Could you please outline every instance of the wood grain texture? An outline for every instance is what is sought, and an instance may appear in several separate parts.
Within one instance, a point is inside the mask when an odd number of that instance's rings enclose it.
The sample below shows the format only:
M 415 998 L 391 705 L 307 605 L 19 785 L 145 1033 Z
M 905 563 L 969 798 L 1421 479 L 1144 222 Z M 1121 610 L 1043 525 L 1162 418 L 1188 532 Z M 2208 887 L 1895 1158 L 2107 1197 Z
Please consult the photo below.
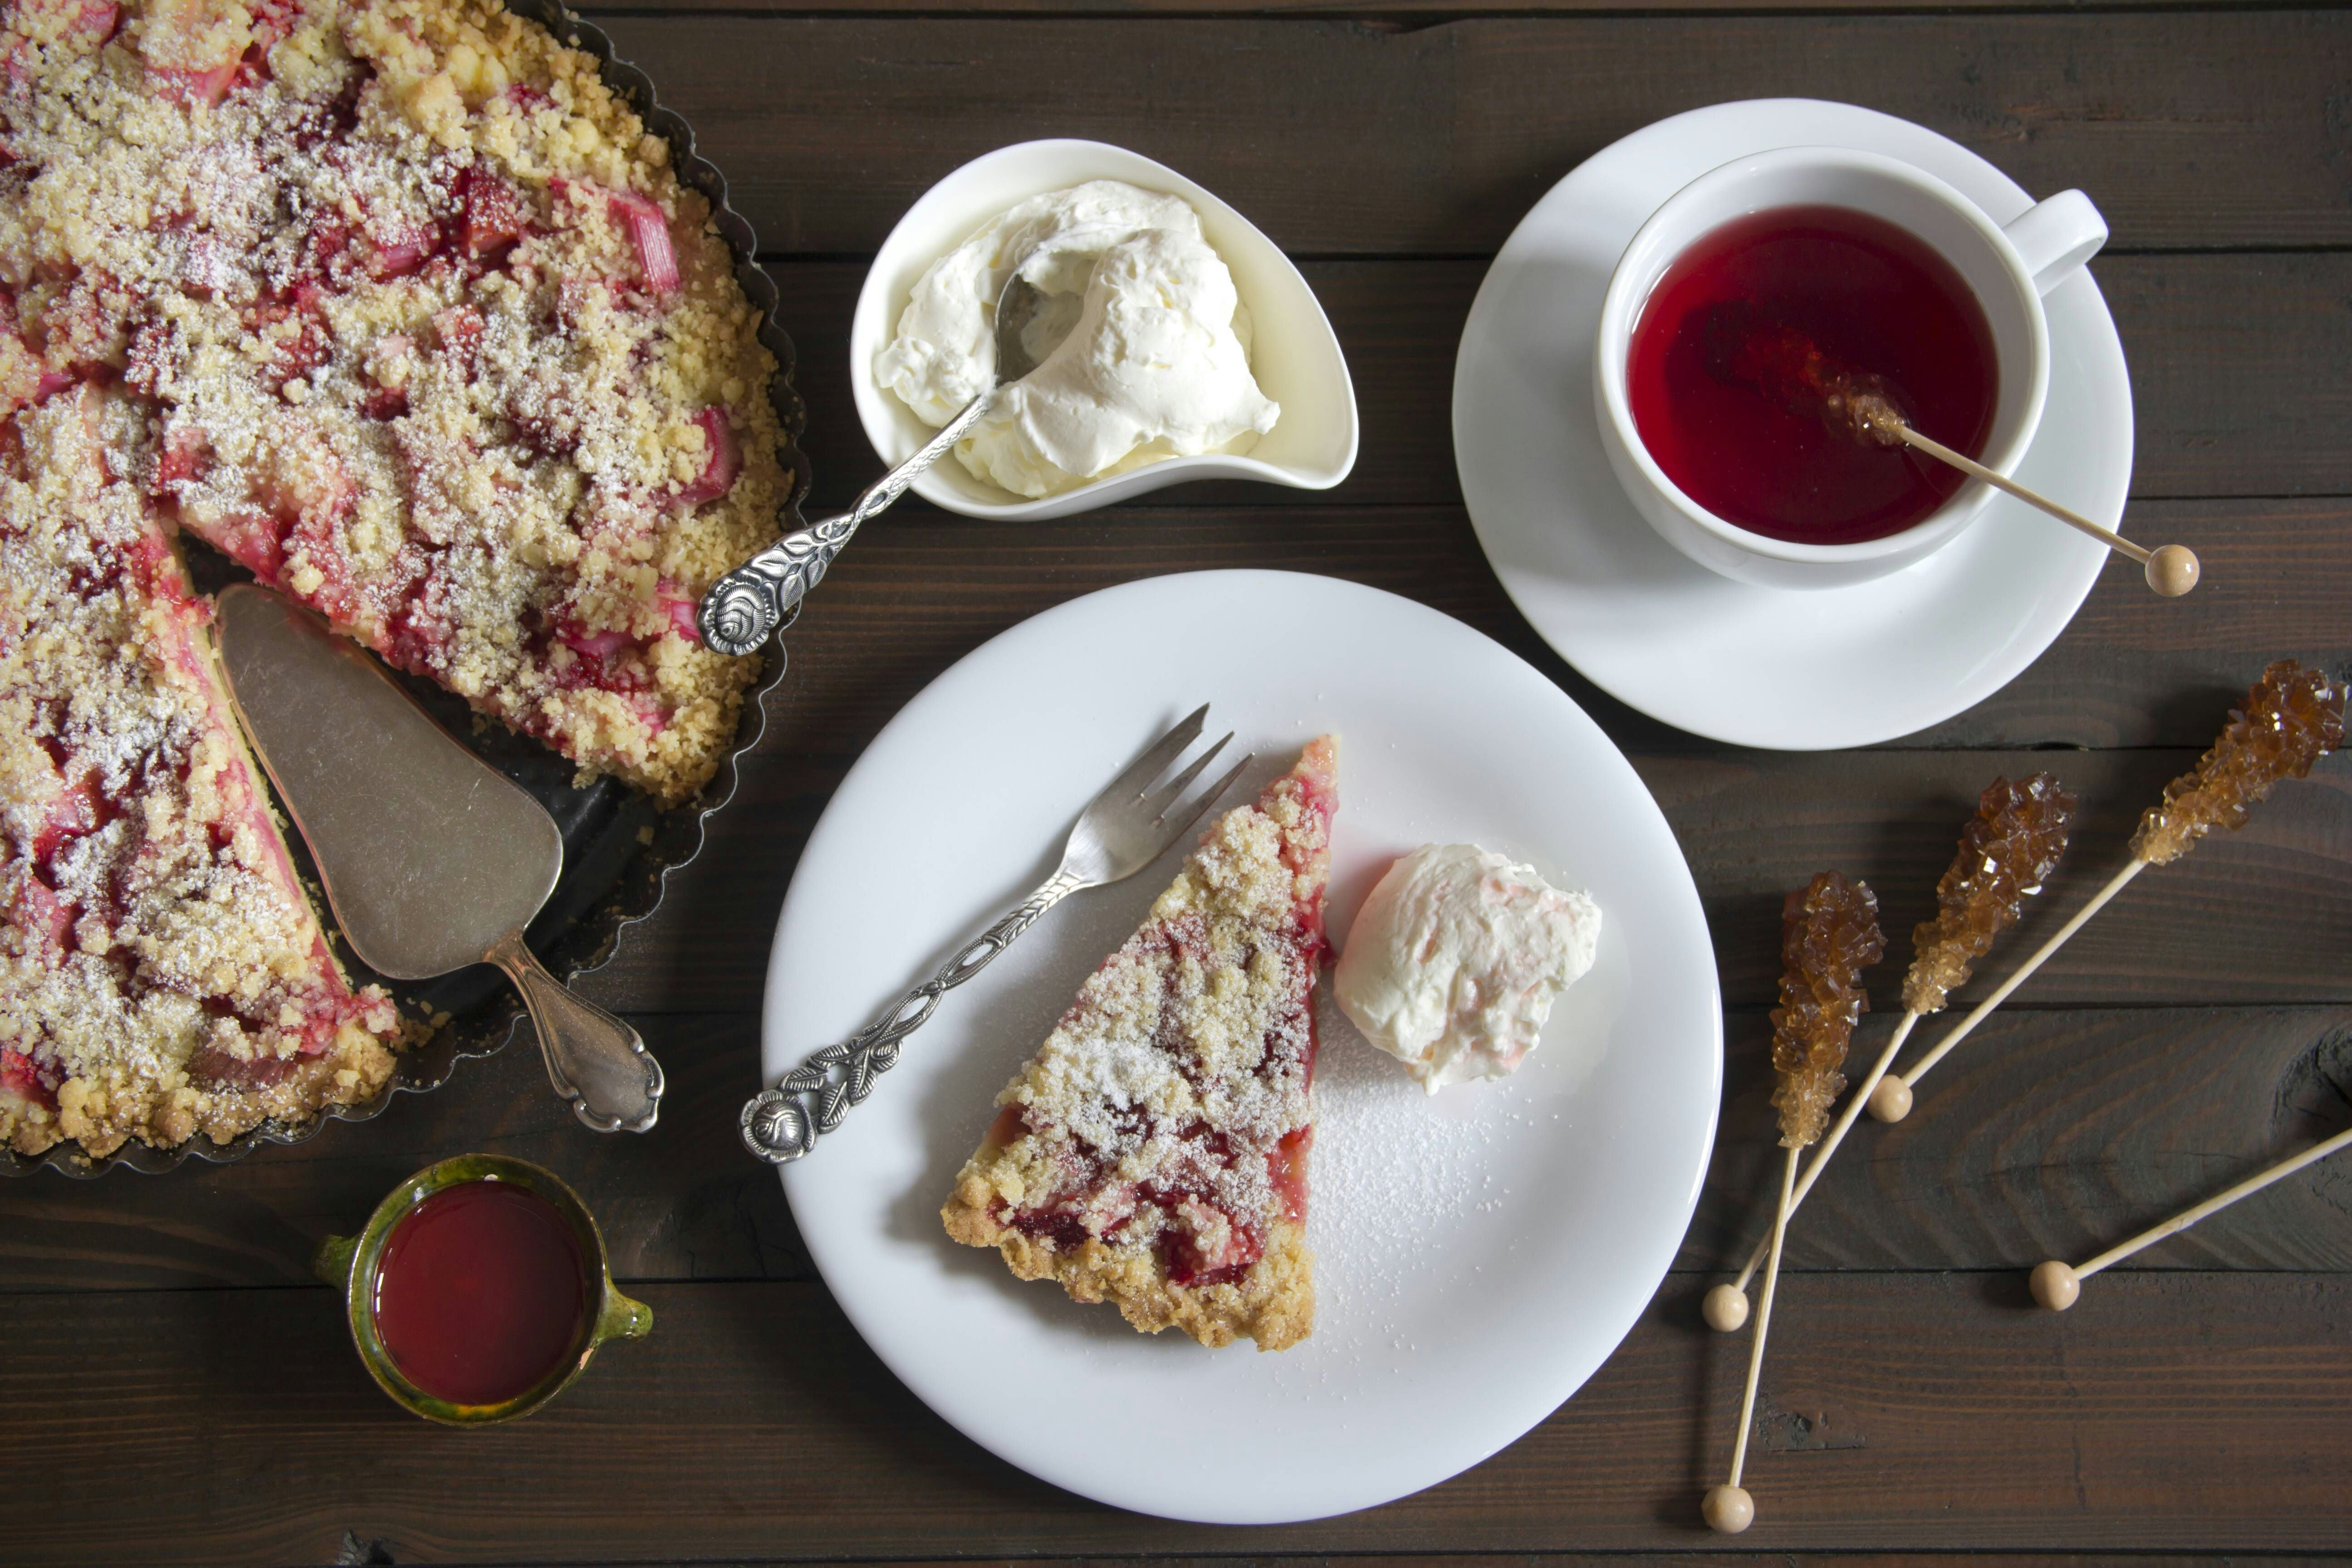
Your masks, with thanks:
M 1344 22 L 1376 29 L 1402 30 L 1482 17 L 1554 16 L 1588 12 L 1623 12 L 1627 7 L 1597 0 L 962 0 L 957 5 L 935 0 L 859 0 L 856 14 L 874 16 L 968 17 L 982 16 L 1075 17 L 1130 23 L 1184 18 L 1276 17 Z M 1659 14 L 1738 12 L 1832 14 L 1857 10 L 1874 12 L 2015 10 L 2015 0 L 1959 0 L 1930 5 L 1924 0 L 1810 0 L 1801 7 L 1763 0 L 1675 0 L 1641 9 Z M 741 14 L 749 8 L 740 0 L 595 0 L 572 7 L 580 16 L 590 17 Z M 2081 8 L 2192 9 L 2272 8 L 2275 0 L 2076 0 Z M 763 16 L 828 16 L 845 11 L 838 0 L 763 0 L 758 10 Z
M 2317 1166 L 2095 1279 L 2064 1318 L 2027 1307 L 2022 1271 L 2045 1255 L 2080 1258 L 2352 1119 L 2352 763 L 2284 789 L 2250 826 L 2139 882 L 1933 1078 L 1901 1127 L 1864 1123 L 1795 1225 L 1748 1478 L 1762 1517 L 1737 1543 L 1708 1537 L 1695 1507 L 1727 1457 L 1745 1344 L 1698 1329 L 1695 1303 L 1760 1229 L 1769 1156 L 1766 1031 L 1780 892 L 1830 864 L 1873 881 L 1893 940 L 1858 1049 L 1872 1050 L 1958 827 L 1993 773 L 2054 769 L 2086 803 L 2074 856 L 1960 1001 L 1984 988 L 2115 865 L 2131 822 L 2271 657 L 2351 660 L 2352 540 L 2352 12 L 2105 0 L 2020 14 L 2010 0 L 1685 0 L 1642 16 L 1608 0 L 874 0 L 866 17 L 818 0 L 643 0 L 590 7 L 691 122 L 767 246 L 800 353 L 819 504 L 841 502 L 879 470 L 850 407 L 845 323 L 869 256 L 909 200 L 968 157 L 1034 135 L 1096 136 L 1160 157 L 1224 195 L 1300 257 L 1350 356 L 1366 435 L 1357 473 L 1328 495 L 1206 484 L 1053 525 L 978 525 L 908 501 L 859 539 L 796 626 L 768 734 L 702 858 L 583 990 L 631 1012 L 669 1072 L 662 1126 L 646 1138 L 593 1138 L 553 1100 L 528 1048 L 463 1065 L 449 1088 L 294 1147 L 159 1178 L 0 1182 L 0 1559 L 15 1563 L 1132 1560 L 1299 1560 L 1301 1568 L 1754 1560 L 1913 1568 L 2003 1552 L 2006 1563 L 2199 1561 L 2198 1552 L 2351 1552 L 2352 1161 Z M 758 1080 L 758 1010 L 770 937 L 793 863 L 848 765 L 908 697 L 989 636 L 1076 595 L 1150 574 L 1226 566 L 1328 572 L 1408 595 L 1492 635 L 1570 692 L 1635 760 L 1693 864 L 1731 1010 L 1722 1131 L 1674 1272 L 1622 1349 L 1571 1403 L 1485 1466 L 1381 1510 L 1268 1531 L 1171 1525 L 1086 1504 L 997 1462 L 933 1417 L 864 1347 L 815 1281 L 776 1180 L 736 1145 L 736 1109 Z M 1895 745 L 1829 757 L 1737 752 L 1675 732 L 1598 693 L 1539 641 L 1488 571 L 1461 503 L 1448 430 L 1454 345 L 1491 253 L 1545 188 L 1609 142 L 1679 110 L 1768 93 L 1859 100 L 1952 135 L 2038 194 L 2079 185 L 2108 214 L 2116 247 L 2095 265 L 2134 374 L 2137 445 L 2127 532 L 2196 548 L 2208 579 L 2188 601 L 2160 605 L 2114 563 L 2066 633 L 2011 686 L 1969 712 Z M 578 1186 L 658 1322 L 527 1426 L 459 1435 L 404 1418 L 366 1382 L 308 1258 L 411 1170 L 465 1149 L 535 1159 Z
M 2352 1008 L 2021 1010 L 1999 1016 L 1923 1085 L 1918 1110 L 1896 1129 L 1864 1121 L 1792 1226 L 1786 1266 L 1791 1272 L 2023 1268 L 2049 1255 L 2079 1259 L 2352 1121 Z M 304 1146 L 265 1151 L 233 1167 L 191 1166 L 165 1180 L 0 1184 L 0 1294 L 279 1287 L 305 1284 L 319 1239 L 356 1230 L 377 1200 L 412 1172 L 457 1150 L 488 1150 L 548 1165 L 578 1189 L 604 1228 L 616 1274 L 634 1282 L 814 1278 L 773 1173 L 743 1156 L 734 1138 L 738 1109 L 760 1080 L 757 1025 L 746 1016 L 671 1016 L 638 1019 L 671 1076 L 661 1126 L 644 1139 L 588 1138 L 555 1103 L 527 1048 L 465 1065 L 445 1090 L 399 1102 L 374 1124 L 332 1127 Z M 2128 1261 L 2124 1270 L 2238 1268 L 2352 1273 L 2352 1158 L 2308 1171 Z M 1768 1219 L 1774 1159 L 1767 1022 L 1751 1011 L 1730 1019 L 1725 1114 L 1696 1215 L 1675 1267 L 1702 1273 L 1735 1268 Z M 1874 1054 L 1890 1021 L 1884 1014 L 1864 1023 L 1856 1055 Z
M 2082 802 L 2067 857 L 1981 970 L 1990 980 L 2004 975 L 2124 864 L 2130 830 L 2167 782 L 2195 761 L 2189 752 L 1885 752 L 1866 755 L 1759 753 L 1636 762 L 1690 860 L 1715 938 L 1724 994 L 1732 1008 L 1768 1006 L 1779 974 L 1778 917 L 1784 892 L 1831 866 L 1867 880 L 1879 895 L 1889 955 L 1868 977 L 1874 1006 L 1896 1007 L 1911 929 L 1934 912 L 1934 889 L 1981 789 L 1995 778 L 2051 770 Z M 2206 839 L 2190 857 L 2146 875 L 2106 908 L 2012 997 L 2026 1006 L 2332 1001 L 2352 998 L 2352 975 L 2335 957 L 2352 938 L 2352 770 L 2338 761 L 2299 786 L 2284 786 L 2237 835 Z
M 2336 368 L 2352 360 L 2352 255 L 2108 256 L 2092 266 L 2116 321 L 2133 380 L 2137 439 L 2132 494 L 2137 499 L 2352 494 L 2352 448 L 2341 437 L 2352 419 L 2352 389 Z M 1295 492 L 1234 481 L 1195 482 L 1154 494 L 1149 506 L 1318 508 L 1334 504 L 1455 504 L 1461 500 L 1450 432 L 1455 349 L 1486 265 L 1483 261 L 1310 261 L 1302 269 L 1331 319 L 1355 374 L 1364 438 L 1356 470 L 1333 492 Z M 811 408 L 806 444 L 816 477 L 811 507 L 841 510 L 882 471 L 852 405 L 846 322 L 866 271 L 864 263 L 785 261 L 769 263 L 785 300 L 781 315 L 800 353 L 794 379 Z M 913 498 L 900 510 L 929 510 Z
M 774 1172 L 745 1154 L 735 1133 L 740 1106 L 759 1086 L 757 1021 L 742 1016 L 641 1016 L 635 1019 L 668 1080 L 658 1126 L 645 1136 L 591 1136 L 553 1096 L 529 1038 L 491 1057 L 460 1063 L 448 1085 L 428 1095 L 398 1097 L 373 1122 L 332 1123 L 300 1146 L 267 1148 L 226 1167 L 193 1161 L 160 1179 L 72 1181 L 39 1177 L 0 1183 L 0 1292 L 284 1288 L 311 1283 L 310 1258 L 328 1234 L 355 1235 L 378 1202 L 414 1172 L 457 1152 L 483 1151 L 528 1160 L 553 1170 L 578 1192 L 603 1228 L 615 1275 L 628 1279 L 813 1279 Z
M 2094 194 L 2124 248 L 2352 243 L 2352 195 L 2340 168 L 2352 148 L 2339 63 L 2352 45 L 2352 17 L 2333 10 L 2158 13 L 2122 27 L 2100 15 L 1610 17 L 1469 20 L 1408 31 L 1321 21 L 1182 20 L 1110 25 L 1094 21 L 610 16 L 601 24 L 697 130 L 699 150 L 728 174 L 732 199 L 772 250 L 802 254 L 869 254 L 921 191 L 960 163 L 1004 144 L 1045 136 L 1092 137 L 1134 147 L 1214 189 L 1294 253 L 1485 255 L 1552 182 L 1604 145 L 1667 114 L 1734 99 L 1794 95 L 1860 101 L 1952 136 L 2038 194 L 2077 185 Z
M 1995 1551 L 1973 1552 L 1971 1560 L 1997 1562 L 2003 1568 L 2226 1568 L 2239 1559 L 2214 1553 L 2151 1554 Z M 1514 1553 L 1512 1561 L 1533 1568 L 1694 1568 L 1756 1561 L 1754 1555 L 1727 1545 L 1716 1551 Z M 1422 1552 L 1375 1556 L 1272 1554 L 1248 1561 L 1298 1564 L 1298 1568 L 1493 1568 L 1492 1557 Z M 1769 1559 L 1775 1568 L 1950 1568 L 1950 1555 L 1924 1552 L 1779 1552 Z M 896 1563 L 895 1568 L 1016 1568 L 1019 1564 L 1074 1561 L 1046 1557 L 990 1560 L 948 1559 Z M 1156 1555 L 1145 1560 L 1160 1568 L 1229 1568 L 1233 1558 Z M 2261 1568 L 2312 1568 L 2341 1562 L 2335 1557 L 2263 1554 Z M 362 1554 L 377 1542 L 360 1542 L 354 1536 L 345 1549 L 359 1562 L 372 1562 Z
M 1635 757 L 1691 865 L 1715 936 L 1725 995 L 1732 1007 L 1769 1006 L 1777 973 L 1777 918 L 1782 893 L 1831 865 L 1868 879 L 1883 898 L 1887 929 L 1899 938 L 1927 913 L 1959 827 L 1991 779 L 2052 768 L 2084 800 L 2073 856 L 2012 939 L 2027 952 L 2118 866 L 2137 816 L 2197 754 L 2188 749 L 2096 752 L 1892 751 L 1825 756 L 1762 752 Z M 2352 1000 L 2352 975 L 2338 960 L 2352 938 L 2352 770 L 2337 759 L 2280 792 L 2240 833 L 2210 840 L 2182 862 L 2145 878 L 2092 923 L 2018 994 L 2021 1005 L 2160 1005 Z M 815 811 L 849 759 L 765 752 L 743 763 L 740 804 L 714 821 L 703 860 L 672 879 L 670 898 L 582 988 L 609 1007 L 638 1011 L 753 1010 L 758 1005 L 775 914 Z M 1894 997 L 1900 969 L 1892 963 L 1873 984 L 1884 1001 Z M 2209 722 L 2217 730 L 2231 694 L 2212 694 Z M 791 752 L 793 726 L 783 723 L 778 750 Z
M 826 582 L 793 634 L 794 675 L 774 700 L 780 721 L 804 752 L 824 736 L 868 736 L 935 671 L 1002 629 L 1076 595 L 1159 572 L 1251 567 L 1324 572 L 1408 596 L 1476 626 L 1543 670 L 1599 718 L 1620 745 L 1635 754 L 1712 753 L 1714 745 L 1632 710 L 1577 675 L 1521 617 L 1486 563 L 1465 513 L 1455 509 L 1125 509 L 1048 527 L 986 524 L 932 513 L 892 514 L 862 537 Z M 2333 666 L 2352 653 L 2330 617 L 2352 592 L 2352 562 L 2325 546 L 2352 518 L 2344 501 L 2135 502 L 2126 526 L 2137 536 L 2189 543 L 2207 564 L 2207 579 L 2189 598 L 2166 605 L 2152 601 L 2136 567 L 2112 560 L 2076 619 L 2043 656 L 1988 701 L 1896 744 L 1907 748 L 2205 747 L 2231 705 L 2271 659 L 2288 656 Z
M 2028 1268 L 2047 1257 L 2079 1261 L 2352 1123 L 2352 1010 L 2326 1008 L 2032 1011 L 1997 1014 L 1921 1082 L 1914 1113 L 1895 1127 L 1861 1121 L 1790 1227 L 1785 1269 Z M 2352 1270 L 2352 1158 L 2317 1165 L 2129 1259 L 2134 1268 Z M 1732 1273 L 1769 1226 L 1780 1162 L 1770 1108 L 1769 1024 L 1752 1015 L 1729 1021 L 1724 1120 L 1696 1216 L 1675 1267 Z M 1858 1030 L 1850 1077 L 1876 1056 L 1895 1021 L 1885 1011 Z M 1937 1038 L 1939 1020 L 1927 1019 L 1901 1059 L 1906 1066 Z
M 1304 1525 L 1243 1530 L 1148 1521 L 1071 1498 L 993 1459 L 934 1417 L 873 1358 L 816 1286 L 766 1284 L 647 1285 L 655 1334 L 606 1351 L 576 1390 L 527 1424 L 468 1433 L 433 1428 L 400 1413 L 366 1381 L 326 1289 L 0 1297 L 1 1473 L 37 1507 L 10 1510 L 11 1563 L 231 1563 L 331 1560 L 348 1533 L 401 1561 L 676 1560 L 747 1560 L 1163 1552 L 1530 1552 L 1690 1548 L 1698 1497 L 1727 1455 L 1744 1346 L 1696 1325 L 1696 1276 L 1674 1276 L 1616 1354 L 1572 1401 L 1518 1442 L 1463 1477 L 1385 1508 Z M 2352 1519 L 2305 1502 L 2352 1488 L 2352 1281 L 2339 1277 L 2135 1275 L 2106 1276 L 2063 1318 L 2032 1310 L 2015 1275 L 1798 1275 L 1786 1281 L 1748 1476 L 1760 1520 L 1742 1546 L 1890 1550 L 1929 1538 L 1941 1549 L 2336 1551 L 2352 1546 Z M 119 1506 L 132 1476 L 140 1507 Z
M 1634 712 L 1580 678 L 1526 624 L 1487 566 L 1465 511 L 1452 508 L 1129 507 L 1052 524 L 978 523 L 905 503 L 866 529 L 837 563 L 790 635 L 791 674 L 770 701 L 770 727 L 760 754 L 843 766 L 898 709 L 952 661 L 1021 620 L 1086 593 L 1165 572 L 1249 568 L 1328 573 L 1413 598 L 1484 631 L 1549 675 L 1599 720 L 1620 746 L 1635 754 L 1713 754 L 1713 744 Z M 2352 503 L 2314 500 L 2134 503 L 2126 528 L 2138 536 L 2189 543 L 2207 563 L 2207 580 L 2186 600 L 2153 601 L 2135 567 L 2112 560 L 2072 626 L 2011 685 L 1971 710 L 1895 744 L 1903 748 L 2205 747 L 2236 696 L 2276 657 L 2339 665 L 2352 651 L 2335 614 L 2352 591 L 2352 561 L 2323 544 L 2352 522 Z M 797 775 L 767 803 L 813 821 L 807 790 L 832 787 Z

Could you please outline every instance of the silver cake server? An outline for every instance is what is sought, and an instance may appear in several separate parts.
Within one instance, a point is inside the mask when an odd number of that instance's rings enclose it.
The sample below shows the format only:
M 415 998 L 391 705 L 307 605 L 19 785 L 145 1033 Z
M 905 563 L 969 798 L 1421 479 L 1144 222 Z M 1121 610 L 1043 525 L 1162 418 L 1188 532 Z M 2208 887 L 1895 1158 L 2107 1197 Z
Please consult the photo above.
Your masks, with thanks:
M 239 583 L 218 594 L 215 628 L 222 670 L 248 737 L 310 851 L 341 931 L 361 961 L 390 979 L 424 980 L 478 963 L 497 963 L 517 986 L 533 1020 L 552 1085 L 585 1124 L 600 1131 L 646 1131 L 656 1123 L 665 1075 L 633 1027 L 560 984 L 525 947 L 523 931 L 558 883 L 564 853 L 559 826 L 537 800 L 455 741 L 366 654 L 309 614 L 266 590 Z

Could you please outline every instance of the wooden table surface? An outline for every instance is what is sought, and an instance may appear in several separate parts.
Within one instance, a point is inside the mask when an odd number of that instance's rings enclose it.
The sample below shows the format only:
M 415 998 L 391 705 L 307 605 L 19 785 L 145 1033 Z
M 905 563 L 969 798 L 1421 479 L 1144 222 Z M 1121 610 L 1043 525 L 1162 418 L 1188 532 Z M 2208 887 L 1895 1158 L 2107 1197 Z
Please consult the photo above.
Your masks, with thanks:
M 1273 15 L 1234 3 L 893 1 L 846 16 L 837 1 L 642 0 L 598 18 L 694 124 L 761 236 L 798 345 L 819 504 L 840 502 L 877 470 L 850 409 L 845 329 L 867 259 L 899 212 L 939 175 L 993 146 L 1043 135 L 1101 137 L 1168 162 L 1223 195 L 1300 260 L 1339 331 L 1363 405 L 1363 456 L 1348 483 L 1319 496 L 1213 483 L 1065 522 L 990 526 L 904 503 L 843 559 L 790 637 L 793 667 L 708 853 L 584 989 L 637 1021 L 671 1075 L 661 1127 L 645 1139 L 588 1135 L 551 1098 L 528 1047 L 464 1067 L 446 1090 L 230 1166 L 0 1185 L 0 1558 L 13 1563 L 594 1562 L 1751 1552 L 2285 1553 L 2352 1549 L 2352 1163 L 2318 1167 L 2098 1279 L 2063 1318 L 2026 1304 L 2022 1270 L 2044 1256 L 2082 1257 L 2347 1121 L 2352 1085 L 2352 768 L 2334 758 L 2233 835 L 2133 888 L 1927 1086 L 1905 1126 L 1865 1125 L 1796 1226 L 1748 1474 L 1762 1518 L 1737 1542 L 1709 1536 L 1695 1506 L 1727 1453 L 1745 1345 L 1698 1327 L 1696 1298 L 1759 1229 L 1770 1157 L 1766 1047 L 1781 891 L 1833 865 L 1880 888 L 1896 953 L 1874 984 L 1883 1019 L 1958 826 L 1995 773 L 2054 768 L 2085 807 L 2070 867 L 2009 954 L 2120 862 L 2132 817 L 2198 752 L 2268 658 L 2346 659 L 2352 574 L 2352 14 L 2223 5 L 1681 1 L 1647 9 L 1618 0 L 1330 0 Z M 1380 1510 L 1259 1531 L 1171 1524 L 1069 1497 L 992 1458 L 933 1417 L 858 1342 L 812 1273 L 773 1175 L 739 1150 L 734 1115 L 757 1078 L 757 1007 L 770 933 L 802 842 L 845 769 L 904 700 L 985 637 L 1075 595 L 1155 573 L 1241 564 L 1324 572 L 1404 593 L 1484 629 L 1558 680 L 1628 752 L 1677 832 L 1706 904 L 1730 1016 L 1722 1141 L 1675 1268 L 1621 1350 L 1570 1404 L 1486 1465 Z M 2036 194 L 2084 187 L 2114 226 L 2095 267 L 2132 366 L 2139 429 L 2128 528 L 2199 552 L 2207 585 L 2168 605 L 2115 562 L 2069 630 L 2023 676 L 1976 710 L 1895 744 L 1828 756 L 1727 750 L 1672 731 L 1605 699 L 1542 645 L 1501 594 L 1465 517 L 1446 430 L 1453 352 L 1488 257 L 1546 187 L 1608 142 L 1672 111 L 1768 94 L 1847 99 L 1917 121 L 1978 151 Z M 580 1186 L 659 1326 L 527 1424 L 463 1435 L 404 1416 L 366 1381 L 308 1256 L 415 1167 L 467 1150 L 542 1161 Z M 1213 1412 L 1086 1411 L 1146 1444 Z

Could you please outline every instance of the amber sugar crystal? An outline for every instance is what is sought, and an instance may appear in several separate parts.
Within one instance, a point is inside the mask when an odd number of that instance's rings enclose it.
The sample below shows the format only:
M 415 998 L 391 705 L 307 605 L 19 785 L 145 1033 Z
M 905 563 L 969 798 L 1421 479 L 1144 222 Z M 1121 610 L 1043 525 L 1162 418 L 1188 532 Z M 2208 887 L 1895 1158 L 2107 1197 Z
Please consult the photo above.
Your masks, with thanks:
M 1806 888 L 1790 894 L 1784 905 L 1780 1005 L 1773 1011 L 1773 1064 L 1779 1081 L 1771 1099 L 1779 1113 L 1782 1146 L 1796 1150 L 1818 1142 L 1826 1127 L 1828 1110 L 1845 1085 L 1841 1070 L 1855 1023 L 1869 1004 L 1860 984 L 1862 972 L 1882 955 L 1885 944 L 1878 924 L 1876 897 L 1865 884 L 1832 870 L 1816 875 Z
M 2146 811 L 2131 845 L 2136 858 L 2158 866 L 2178 859 L 2215 826 L 2236 830 L 2282 779 L 2305 777 L 2317 759 L 2342 744 L 2346 690 L 2323 673 L 2289 658 L 2271 664 L 2193 771 L 2168 784 L 2162 803 Z
M 1968 981 L 1972 965 L 2021 915 L 2024 899 L 2036 893 L 2065 851 L 2077 801 L 2053 774 L 2042 773 L 2015 783 L 2000 776 L 1982 793 L 1977 815 L 1962 830 L 1954 859 L 1937 883 L 1937 915 L 1914 929 L 1915 959 L 1905 979 L 1903 997 L 1906 1010 L 1922 1016 L 1944 1009 L 1949 992 Z

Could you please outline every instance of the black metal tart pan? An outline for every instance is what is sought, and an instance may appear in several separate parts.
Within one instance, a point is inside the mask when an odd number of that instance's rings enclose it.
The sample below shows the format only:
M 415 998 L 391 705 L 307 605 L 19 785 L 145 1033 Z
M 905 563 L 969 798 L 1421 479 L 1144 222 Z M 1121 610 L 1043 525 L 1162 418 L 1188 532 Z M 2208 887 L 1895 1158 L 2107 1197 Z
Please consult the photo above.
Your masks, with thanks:
M 563 876 L 527 936 L 549 970 L 567 982 L 608 962 L 625 928 L 659 909 L 669 875 L 692 862 L 704 846 L 706 819 L 727 805 L 738 784 L 738 762 L 762 734 L 764 697 L 782 678 L 787 659 L 781 641 L 771 640 L 744 702 L 735 743 L 707 786 L 688 805 L 663 813 L 646 796 L 608 777 L 575 788 L 575 764 L 501 726 L 478 724 L 463 701 L 421 680 L 406 684 L 450 732 L 542 801 L 561 826 L 566 854 Z M 79 1178 L 122 1169 L 160 1174 L 192 1158 L 215 1163 L 238 1160 L 262 1145 L 302 1143 L 332 1121 L 367 1121 L 381 1114 L 397 1095 L 428 1092 L 449 1081 L 459 1061 L 493 1053 L 531 1032 L 519 998 L 497 970 L 478 966 L 417 985 L 386 981 L 353 960 L 329 927 L 354 982 L 383 984 L 411 1019 L 446 1016 L 425 1039 L 404 1051 L 387 1088 L 365 1102 L 331 1107 L 299 1121 L 267 1121 L 224 1143 L 199 1133 L 174 1148 L 157 1148 L 132 1139 L 108 1156 L 93 1158 L 68 1142 L 32 1157 L 0 1149 L 0 1174 L 23 1174 L 45 1168 Z M 755 231 L 729 204 L 725 178 L 696 152 L 691 126 L 659 102 L 647 74 L 615 55 L 609 37 L 554 0 L 506 0 L 508 8 L 600 60 L 604 79 L 668 145 L 677 179 L 707 198 L 747 300 L 762 314 L 759 336 L 779 365 L 770 390 L 787 443 L 780 457 L 793 479 L 781 528 L 798 529 L 810 471 L 799 441 L 805 425 L 804 405 L 792 384 L 794 345 L 776 319 L 780 292 L 756 263 Z M 206 592 L 244 574 L 198 546 L 189 551 L 192 574 Z M 316 878 L 299 836 L 289 845 L 318 906 Z

